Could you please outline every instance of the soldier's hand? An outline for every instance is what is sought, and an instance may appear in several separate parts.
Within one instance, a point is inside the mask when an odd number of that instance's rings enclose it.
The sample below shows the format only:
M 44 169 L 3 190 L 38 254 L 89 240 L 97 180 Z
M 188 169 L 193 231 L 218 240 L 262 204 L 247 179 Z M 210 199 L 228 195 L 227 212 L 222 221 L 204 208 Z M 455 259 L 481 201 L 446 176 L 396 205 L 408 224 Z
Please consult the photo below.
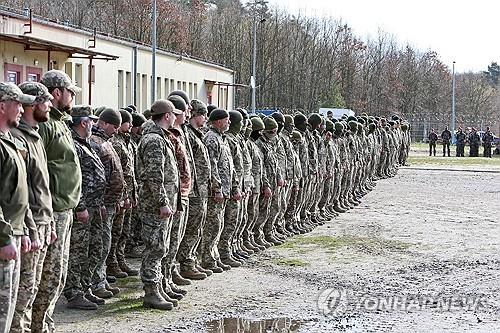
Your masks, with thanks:
M 224 197 L 223 197 L 222 193 L 218 192 L 214 194 L 214 200 L 218 203 L 222 203 L 224 201 Z
M 29 237 L 30 236 L 22 236 L 21 239 L 21 252 L 24 253 L 28 253 L 31 249 L 31 241 Z
M 270 188 L 269 187 L 265 187 L 263 190 L 263 192 L 264 198 L 268 199 L 272 196 L 272 192 Z
M 87 209 L 83 210 L 85 211 L 76 212 L 76 215 L 77 221 L 81 222 L 81 223 L 85 224 L 87 223 L 89 218 L 89 214 Z
M 39 250 L 40 248 L 41 250 L 42 245 L 40 241 L 41 240 L 35 240 L 37 241 L 32 241 L 31 244 L 31 251 L 34 252 Z
M 168 218 L 174 214 L 169 206 L 162 206 L 164 207 L 160 207 L 160 217 L 163 218 Z
M 0 248 L 0 259 L 8 261 L 9 260 L 16 260 L 17 258 L 17 249 L 15 245 L 12 243 Z

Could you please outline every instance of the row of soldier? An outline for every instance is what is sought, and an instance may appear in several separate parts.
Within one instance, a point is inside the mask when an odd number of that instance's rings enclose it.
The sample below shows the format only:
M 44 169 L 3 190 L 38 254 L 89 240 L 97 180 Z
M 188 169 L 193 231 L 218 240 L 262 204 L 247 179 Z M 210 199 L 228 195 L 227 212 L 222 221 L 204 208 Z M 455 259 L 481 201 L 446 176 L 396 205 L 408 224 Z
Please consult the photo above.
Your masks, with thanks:
M 469 157 L 479 157 L 479 148 L 482 142 L 483 148 L 483 156 L 491 158 L 492 156 L 492 150 L 494 137 L 489 126 L 487 126 L 482 138 L 474 127 L 471 128 L 470 132 L 466 133 L 460 126 L 456 133 L 456 157 L 464 157 L 465 146 L 468 143 L 470 147 Z M 443 157 L 447 156 L 450 157 L 450 146 L 452 139 L 452 135 L 447 126 L 446 127 L 441 134 L 441 138 L 443 147 Z M 429 156 L 436 156 L 436 145 L 439 138 L 433 127 L 428 135 L 429 149 Z
M 281 243 L 289 236 L 307 231 L 359 203 L 359 199 L 374 187 L 376 179 L 394 176 L 398 165 L 405 164 L 409 148 L 409 127 L 395 116 L 391 121 L 365 115 L 341 120 L 326 119 L 317 114 L 282 115 L 278 111 L 269 117 L 249 116 L 244 109 L 227 112 L 188 98 L 183 91 L 172 92 L 168 99 L 155 102 L 151 107 L 149 121 L 132 106 L 123 110 L 108 108 L 72 107 L 73 97 L 79 90 L 64 72 L 50 71 L 42 76 L 41 84 L 26 83 L 19 86 L 1 83 L 0 96 L 2 210 L 0 244 L 1 267 L 8 279 L 1 292 L 0 323 L 7 332 L 12 320 L 12 331 L 52 332 L 55 328 L 52 316 L 57 299 L 64 293 L 70 308 L 95 309 L 120 291 L 111 284 L 115 279 L 140 273 L 126 262 L 125 255 L 129 245 L 143 247 L 140 274 L 145 289 L 144 306 L 171 310 L 187 292 L 178 287 L 240 265 L 252 254 Z

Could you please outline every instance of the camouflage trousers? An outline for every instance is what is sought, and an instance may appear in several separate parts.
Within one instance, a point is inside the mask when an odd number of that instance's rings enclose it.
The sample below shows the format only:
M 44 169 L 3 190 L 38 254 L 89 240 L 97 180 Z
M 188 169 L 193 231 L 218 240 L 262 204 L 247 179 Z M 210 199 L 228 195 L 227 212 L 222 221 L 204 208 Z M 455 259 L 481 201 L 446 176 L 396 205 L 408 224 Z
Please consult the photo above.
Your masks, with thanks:
M 318 205 L 323 195 L 325 179 L 324 175 L 318 173 L 316 178 L 314 180 L 313 187 L 311 190 L 311 198 L 309 211 L 311 215 L 316 217 L 319 212 Z
M 225 259 L 231 256 L 232 250 L 232 240 L 235 232 L 239 223 L 240 216 L 241 201 L 229 199 L 225 208 L 223 226 L 219 241 L 217 245 L 219 254 L 221 258 Z
M 284 228 L 285 222 L 285 214 L 287 210 L 290 201 L 292 184 L 290 180 L 287 180 L 285 184 L 282 188 L 280 194 L 280 199 L 279 197 L 280 202 L 279 211 L 277 215 L 275 223 L 275 227 L 277 227 L 280 229 Z
M 270 207 L 268 218 L 265 223 L 263 227 L 263 231 L 266 236 L 270 236 L 274 232 L 276 223 L 281 212 L 282 202 L 282 198 L 284 187 L 280 186 L 281 187 L 276 187 L 271 198 L 271 202 Z
M 295 189 L 292 183 L 289 193 L 289 197 L 284 217 L 285 221 L 285 225 L 289 225 L 294 224 L 298 219 L 298 215 L 297 217 L 301 188 L 300 190 L 299 186 Z
M 174 267 L 176 263 L 176 259 L 180 244 L 185 234 L 189 212 L 189 198 L 185 197 L 182 197 L 180 202 L 182 208 L 177 211 L 172 218 L 172 222 L 169 241 L 167 244 L 168 251 L 162 261 L 162 265 L 163 273 L 165 277 L 170 278 L 171 271 Z
M 33 304 L 31 332 L 54 332 L 55 328 L 54 321 L 52 317 L 56 303 L 62 293 L 66 280 L 70 245 L 71 231 L 73 220 L 73 212 L 70 210 L 62 212 L 54 212 L 53 214 L 56 228 L 57 238 L 55 242 L 48 247 L 43 267 L 42 275 L 37 295 Z
M 233 237 L 233 244 L 235 244 L 243 242 L 243 231 L 247 228 L 248 222 L 248 207 L 251 194 L 251 190 L 247 190 L 245 193 L 244 197 L 242 198 L 240 202 L 239 223 L 236 229 L 235 233 Z
M 253 230 L 254 238 L 255 240 L 264 238 L 264 226 L 268 219 L 269 218 L 272 198 L 265 198 L 262 193 L 259 197 L 259 212 Z
M 332 191 L 331 203 L 334 205 L 338 205 L 338 202 L 341 190 L 342 182 L 343 167 L 340 165 L 334 169 L 334 179 Z
M 109 251 L 108 255 L 106 259 L 106 265 L 109 266 L 118 264 L 117 257 L 117 252 L 118 244 L 122 236 L 123 231 L 124 227 L 124 219 L 127 214 L 129 219 L 128 224 L 128 229 L 130 229 L 130 209 L 121 208 L 120 210 L 116 212 L 112 221 L 111 236 L 111 242 Z
M 208 267 L 213 267 L 218 259 L 220 258 L 217 245 L 224 225 L 224 214 L 227 201 L 226 199 L 221 203 L 215 201 L 213 197 L 209 197 L 207 207 L 207 217 L 205 227 L 203 230 L 200 252 L 202 265 Z
M 132 217 L 134 208 L 130 208 L 123 211 L 123 221 L 121 233 L 116 245 L 115 254 L 117 263 L 125 263 L 125 251 L 128 240 L 130 239 L 132 235 L 131 233 Z M 113 240 L 114 235 L 112 235 Z M 109 254 L 108 259 L 109 261 Z
M 138 210 L 137 208 L 132 208 L 131 220 L 130 235 L 127 241 L 125 252 L 126 253 L 130 252 L 132 249 L 138 246 L 142 243 L 141 234 L 141 228 L 142 228 Z
M 87 223 L 78 222 L 75 218 L 71 232 L 71 239 L 69 259 L 68 274 L 64 291 L 64 295 L 68 301 L 80 294 L 84 294 L 90 287 L 92 283 L 92 277 L 97 267 L 102 251 L 102 237 L 98 236 L 102 234 L 102 221 L 100 207 L 88 207 L 89 218 Z
M 189 210 L 185 233 L 178 250 L 177 259 L 181 266 L 188 268 L 193 268 L 197 261 L 196 251 L 201 241 L 202 233 L 206 223 L 207 207 L 208 198 L 194 197 L 189 198 Z
M 163 276 L 161 267 L 162 261 L 167 251 L 172 223 L 172 217 L 168 218 L 160 218 L 160 216 L 156 214 L 146 213 L 140 212 L 139 216 L 141 220 L 142 224 L 141 236 L 145 246 L 142 256 L 142 261 L 140 271 L 140 275 L 141 279 L 144 284 L 151 283 L 159 284 Z
M 21 255 L 21 260 L 19 284 L 18 293 L 15 312 L 10 332 L 30 332 L 30 329 L 32 317 L 32 306 L 36 296 L 40 282 L 43 268 L 43 264 L 50 241 L 51 235 L 51 228 L 50 223 L 46 225 L 37 225 L 38 235 L 42 248 L 36 251 L 29 252 Z
M 243 240 L 248 241 L 252 238 L 253 240 L 253 231 L 257 220 L 259 215 L 259 193 L 253 193 L 252 191 L 249 198 L 247 210 L 247 217 L 248 221 L 246 225 L 243 229 Z
M 311 193 L 313 189 L 314 183 L 314 179 L 315 175 L 308 175 L 308 177 L 304 179 L 304 184 L 301 198 L 300 217 L 301 220 L 304 221 L 306 220 L 309 214 L 309 210 L 310 206 L 309 207 L 310 199 L 312 194 Z
M 21 260 L 11 260 L 7 261 L 0 258 L 0 333 L 6 333 L 10 332 L 11 325 L 13 318 L 16 305 L 19 283 Z M 20 236 L 16 236 L 14 242 L 17 247 L 18 255 L 21 253 L 20 248 Z
M 327 205 L 330 201 L 333 191 L 333 183 L 334 179 L 333 176 L 326 176 L 325 179 L 324 184 L 323 182 L 322 196 L 321 196 L 317 206 L 318 209 L 322 214 L 325 210 Z
M 102 231 L 101 235 L 102 239 L 102 250 L 99 256 L 97 261 L 96 268 L 92 277 L 92 288 L 94 289 L 105 288 L 107 282 L 106 279 L 106 270 L 105 263 L 111 247 L 112 227 L 114 217 L 116 213 L 115 206 L 106 207 L 106 216 L 102 220 Z

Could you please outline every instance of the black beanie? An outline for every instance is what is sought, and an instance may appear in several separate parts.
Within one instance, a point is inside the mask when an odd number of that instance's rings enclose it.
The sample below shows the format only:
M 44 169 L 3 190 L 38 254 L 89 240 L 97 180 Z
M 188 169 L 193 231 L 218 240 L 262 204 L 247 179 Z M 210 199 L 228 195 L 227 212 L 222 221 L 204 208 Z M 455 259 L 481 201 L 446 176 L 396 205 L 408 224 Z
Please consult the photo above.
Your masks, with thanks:
M 186 104 L 186 105 L 190 103 L 189 97 L 188 96 L 186 92 L 181 90 L 175 90 L 171 92 L 170 93 L 167 99 L 171 100 L 170 99 L 170 97 L 174 96 L 178 96 L 183 99 L 183 100 Z M 183 111 L 185 111 L 184 109 Z
M 126 110 L 123 109 L 119 110 L 122 120 L 122 124 L 127 122 L 132 123 L 132 115 Z
M 133 115 L 132 113 L 132 127 L 139 127 L 147 121 L 143 114 L 138 113 L 134 113 Z
M 120 112 L 111 108 L 106 108 L 100 113 L 99 118 L 99 120 L 117 126 L 121 126 L 122 120 Z
M 228 118 L 229 117 L 229 113 L 226 110 L 217 108 L 210 112 L 209 121 L 211 122 L 216 121 L 222 119 Z
M 217 109 L 217 106 L 216 106 L 212 104 L 208 104 L 210 105 L 207 105 L 207 115 L 210 116 L 210 114 L 213 110 Z
M 185 101 L 181 96 L 177 95 L 172 95 L 168 97 L 168 100 L 173 103 L 175 108 L 184 112 L 186 112 L 187 109 L 187 105 Z

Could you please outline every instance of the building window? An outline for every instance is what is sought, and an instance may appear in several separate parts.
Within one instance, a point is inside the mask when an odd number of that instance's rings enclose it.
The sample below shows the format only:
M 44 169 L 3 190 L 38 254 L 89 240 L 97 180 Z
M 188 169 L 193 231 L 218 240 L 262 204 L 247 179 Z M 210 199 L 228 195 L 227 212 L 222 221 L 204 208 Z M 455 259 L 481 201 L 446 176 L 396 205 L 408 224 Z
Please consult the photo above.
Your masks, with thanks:
M 81 88 L 83 87 L 83 68 L 81 64 L 75 64 L 75 74 L 74 79 L 77 86 Z M 82 96 L 82 92 L 80 92 L 76 94 L 75 99 L 75 103 L 78 104 L 82 104 L 83 100 Z
M 177 81 L 177 90 L 182 90 L 182 82 L 181 81 Z
M 117 84 L 118 90 L 118 107 L 120 108 L 124 106 L 124 71 L 122 70 L 118 70 L 118 80 Z
M 160 99 L 163 97 L 161 96 L 162 88 L 161 90 L 162 81 L 161 77 L 157 77 L 156 86 L 156 96 L 155 101 L 156 99 Z
M 148 76 L 147 74 L 143 74 L 142 77 L 142 84 L 141 86 L 142 90 L 141 94 L 142 100 L 142 109 L 145 110 L 148 108 L 148 84 L 147 86 L 148 80 Z
M 172 79 L 170 81 L 169 93 L 174 90 L 175 90 L 175 81 L 176 80 Z
M 194 83 L 193 86 L 193 97 L 194 99 L 198 99 L 198 87 L 197 83 Z
M 20 84 L 23 71 L 23 67 L 21 65 L 9 64 L 5 63 L 4 66 L 4 77 L 6 82 L 11 82 L 15 84 Z
M 189 85 L 188 95 L 190 99 L 193 99 L 193 85 L 190 81 L 189 83 L 188 87 Z
M 132 85 L 131 76 L 131 72 L 126 72 L 125 85 L 125 89 L 126 101 L 127 105 L 133 104 L 132 103 Z
M 184 80 L 183 82 L 182 85 L 182 89 L 185 93 L 187 89 L 187 84 Z
M 169 80 L 170 79 L 166 78 L 164 80 L 164 94 L 165 98 L 168 96 L 170 91 L 169 90 Z

